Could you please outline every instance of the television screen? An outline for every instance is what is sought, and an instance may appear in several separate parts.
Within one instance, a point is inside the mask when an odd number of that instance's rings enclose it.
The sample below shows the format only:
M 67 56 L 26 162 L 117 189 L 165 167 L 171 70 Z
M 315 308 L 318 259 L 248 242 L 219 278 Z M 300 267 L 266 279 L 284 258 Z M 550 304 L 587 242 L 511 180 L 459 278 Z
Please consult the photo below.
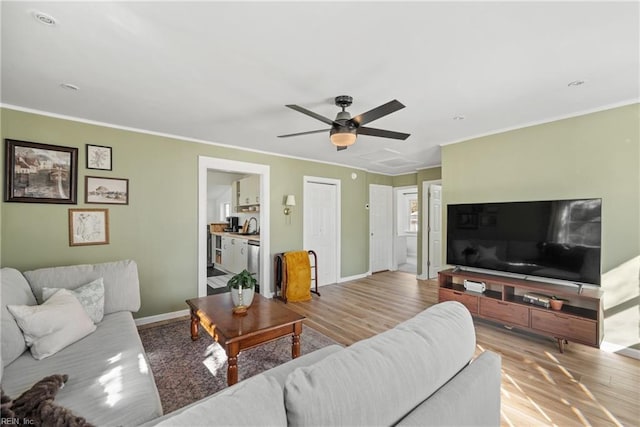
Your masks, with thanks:
M 600 285 L 601 269 L 601 199 L 459 204 L 447 205 L 447 263 L 456 266 L 478 268 L 587 284 Z

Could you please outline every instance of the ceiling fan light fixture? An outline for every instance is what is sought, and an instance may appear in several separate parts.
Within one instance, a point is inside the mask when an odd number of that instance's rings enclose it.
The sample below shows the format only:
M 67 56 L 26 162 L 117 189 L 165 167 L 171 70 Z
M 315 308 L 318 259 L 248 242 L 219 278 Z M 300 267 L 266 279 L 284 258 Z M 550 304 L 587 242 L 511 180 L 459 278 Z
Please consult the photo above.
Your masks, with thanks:
M 340 130 L 332 129 L 330 133 L 330 139 L 333 145 L 340 147 L 347 147 L 352 145 L 355 143 L 357 136 L 355 129 L 351 130 L 349 129 L 344 130 Z

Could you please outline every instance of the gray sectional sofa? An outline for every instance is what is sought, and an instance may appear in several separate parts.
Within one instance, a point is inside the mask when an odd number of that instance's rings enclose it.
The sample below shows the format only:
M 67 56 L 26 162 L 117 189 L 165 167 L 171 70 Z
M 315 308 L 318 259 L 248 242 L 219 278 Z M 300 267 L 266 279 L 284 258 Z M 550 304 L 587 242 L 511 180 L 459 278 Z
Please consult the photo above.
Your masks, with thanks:
M 436 426 L 496 426 L 500 424 L 500 399 L 501 361 L 499 355 L 486 351 L 475 357 L 476 346 L 474 325 L 468 310 L 459 302 L 444 302 L 427 309 L 413 318 L 390 330 L 345 348 L 335 345 L 326 347 L 271 369 L 179 410 L 163 416 L 158 393 L 132 315 L 141 306 L 136 262 L 128 260 L 102 264 L 49 268 L 21 273 L 15 269 L 3 268 L 1 272 L 2 387 L 5 393 L 14 398 L 44 377 L 53 374 L 67 374 L 70 378 L 55 398 L 55 403 L 67 408 L 96 426 L 234 426 L 264 425 L 273 426 L 397 425 Z M 104 285 L 104 317 L 88 335 L 47 357 L 37 361 L 27 347 L 21 330 L 7 305 L 35 306 L 42 303 L 43 288 L 75 288 L 102 277 Z
M 427 309 L 413 318 L 385 332 L 347 347 L 331 346 L 303 356 L 239 383 L 227 389 L 149 423 L 144 426 L 237 426 L 258 425 L 281 426 L 385 426 L 392 425 L 425 426 L 498 426 L 500 422 L 501 359 L 499 355 L 486 350 L 474 359 L 476 347 L 475 332 L 471 316 L 466 308 L 458 302 L 444 302 Z
M 2 268 L 1 273 L 1 335 L 2 373 L 1 380 L 3 391 L 14 399 L 44 377 L 54 374 L 68 374 L 68 381 L 55 397 L 55 403 L 69 409 L 96 426 L 138 425 L 162 415 L 162 409 L 156 386 L 132 315 L 140 306 L 140 298 L 137 266 L 134 261 L 128 260 L 108 263 L 39 269 L 22 273 L 12 268 Z M 8 305 L 34 306 L 42 302 L 42 288 L 59 288 L 74 289 L 102 277 L 104 286 L 104 317 L 95 326 L 95 330 L 84 337 L 53 354 L 37 361 L 27 348 L 23 334 L 12 314 L 7 310 Z

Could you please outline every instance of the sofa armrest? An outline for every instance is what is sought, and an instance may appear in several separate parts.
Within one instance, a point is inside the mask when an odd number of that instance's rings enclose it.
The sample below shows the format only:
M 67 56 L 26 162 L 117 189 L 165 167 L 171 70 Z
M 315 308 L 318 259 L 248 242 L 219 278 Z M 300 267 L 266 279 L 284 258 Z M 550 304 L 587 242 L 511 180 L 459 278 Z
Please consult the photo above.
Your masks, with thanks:
M 137 264 L 132 259 L 112 262 L 88 265 L 79 265 L 45 268 L 29 271 L 23 273 L 30 285 L 39 304 L 42 304 L 42 291 L 43 287 L 73 289 L 102 277 L 105 290 L 105 300 L 104 315 L 120 311 L 138 312 L 140 305 L 140 294 Z

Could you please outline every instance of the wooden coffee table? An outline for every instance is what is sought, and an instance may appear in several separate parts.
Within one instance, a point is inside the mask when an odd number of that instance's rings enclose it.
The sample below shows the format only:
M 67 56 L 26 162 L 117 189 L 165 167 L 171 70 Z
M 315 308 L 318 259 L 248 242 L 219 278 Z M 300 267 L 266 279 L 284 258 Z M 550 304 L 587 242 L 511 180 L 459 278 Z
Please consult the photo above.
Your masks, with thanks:
M 229 386 L 238 382 L 237 357 L 241 351 L 288 335 L 292 335 L 292 358 L 297 358 L 300 354 L 300 336 L 302 332 L 302 321 L 306 318 L 285 307 L 282 303 L 263 297 L 256 293 L 252 303 L 245 315 L 233 315 L 231 297 L 229 293 L 221 294 L 186 300 L 191 312 L 191 338 L 196 341 L 199 337 L 198 330 L 198 323 L 225 349 L 228 359 L 227 382 Z

